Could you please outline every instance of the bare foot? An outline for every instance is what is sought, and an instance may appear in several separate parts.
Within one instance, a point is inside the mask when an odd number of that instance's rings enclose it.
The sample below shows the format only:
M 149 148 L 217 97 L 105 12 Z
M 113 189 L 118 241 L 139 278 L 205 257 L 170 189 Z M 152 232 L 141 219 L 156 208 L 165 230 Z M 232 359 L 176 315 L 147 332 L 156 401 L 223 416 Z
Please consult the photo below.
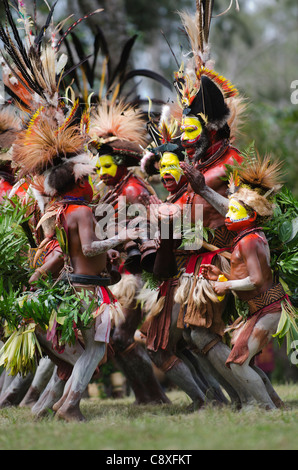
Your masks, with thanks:
M 30 387 L 27 393 L 21 402 L 20 401 L 19 407 L 28 407 L 32 408 L 37 401 L 38 401 L 40 394 L 39 390 L 35 387 L 31 386 Z
M 6 408 L 14 406 L 14 403 L 8 399 L 6 398 L 2 398 L 0 404 L 0 408 Z
M 63 395 L 53 406 L 53 409 L 56 413 L 58 410 L 64 403 L 66 401 L 67 395 Z
M 79 405 L 80 405 L 81 393 L 79 392 L 70 392 L 66 396 L 67 398 L 63 400 L 63 398 L 56 403 L 53 408 L 56 413 L 56 417 L 62 419 L 66 421 L 86 421 L 86 419 L 81 412 Z M 57 408 L 57 406 L 61 401 L 62 400 L 65 402 Z
M 70 422 L 71 421 L 86 421 L 86 419 L 81 412 L 78 406 L 73 407 L 64 405 L 57 411 L 55 416 L 60 419 Z

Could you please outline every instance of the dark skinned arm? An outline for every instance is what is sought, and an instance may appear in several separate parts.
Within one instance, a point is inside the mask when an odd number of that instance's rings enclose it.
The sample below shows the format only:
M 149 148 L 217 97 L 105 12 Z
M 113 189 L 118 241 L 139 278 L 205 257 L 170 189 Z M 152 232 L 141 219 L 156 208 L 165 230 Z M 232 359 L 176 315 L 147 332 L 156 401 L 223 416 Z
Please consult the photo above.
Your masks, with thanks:
M 202 197 L 211 205 L 224 217 L 228 211 L 229 200 L 215 191 L 211 188 L 206 185 L 204 176 L 196 167 L 191 165 L 186 162 L 181 162 L 180 165 L 182 169 L 194 192 L 198 194 Z
M 50 273 L 54 275 L 56 273 L 60 272 L 63 267 L 64 262 L 63 257 L 63 256 L 60 250 L 56 250 L 51 253 L 51 254 L 41 267 L 37 268 L 32 275 L 29 280 L 29 283 L 32 284 L 37 281 L 40 277 L 48 275 Z
M 95 235 L 94 222 L 93 214 L 91 209 L 87 207 L 82 207 L 78 216 L 78 230 L 83 254 L 87 257 L 91 257 L 96 256 L 99 254 L 104 253 L 113 248 L 126 241 L 136 238 L 138 233 L 138 229 L 132 229 L 128 231 L 125 229 L 117 235 L 113 237 L 103 240 L 97 240 Z

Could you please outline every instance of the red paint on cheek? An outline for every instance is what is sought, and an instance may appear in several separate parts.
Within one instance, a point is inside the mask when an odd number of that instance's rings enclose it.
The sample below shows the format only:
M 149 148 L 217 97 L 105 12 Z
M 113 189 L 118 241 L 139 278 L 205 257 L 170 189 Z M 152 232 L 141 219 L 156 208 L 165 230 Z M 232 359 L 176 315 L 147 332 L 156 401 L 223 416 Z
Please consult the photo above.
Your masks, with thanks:
M 225 224 L 228 230 L 238 232 L 242 232 L 240 231 L 244 230 L 254 226 L 253 225 L 255 221 L 255 217 L 251 217 L 251 218 L 241 221 L 231 221 L 230 217 L 225 219 Z
M 126 167 L 122 165 L 117 166 L 117 170 L 115 176 L 113 177 L 107 174 L 102 175 L 100 178 L 107 186 L 114 186 L 119 183 L 120 180 L 126 175 L 128 171 Z

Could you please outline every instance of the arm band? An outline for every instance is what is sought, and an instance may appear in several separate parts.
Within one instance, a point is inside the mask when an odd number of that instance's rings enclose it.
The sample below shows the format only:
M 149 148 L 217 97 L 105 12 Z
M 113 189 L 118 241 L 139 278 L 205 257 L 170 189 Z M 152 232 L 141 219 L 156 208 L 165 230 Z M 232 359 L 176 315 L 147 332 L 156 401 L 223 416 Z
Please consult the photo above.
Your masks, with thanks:
M 251 290 L 255 289 L 255 286 L 251 281 L 249 276 L 245 278 L 238 280 L 232 280 L 228 281 L 229 283 L 229 289 L 232 290 L 236 291 L 239 290 Z
M 110 249 L 111 249 L 124 242 L 125 240 L 121 239 L 117 236 L 115 236 L 108 239 L 101 241 L 93 241 L 90 245 L 86 245 L 82 246 L 83 254 L 88 257 L 92 257 L 102 253 L 106 252 Z

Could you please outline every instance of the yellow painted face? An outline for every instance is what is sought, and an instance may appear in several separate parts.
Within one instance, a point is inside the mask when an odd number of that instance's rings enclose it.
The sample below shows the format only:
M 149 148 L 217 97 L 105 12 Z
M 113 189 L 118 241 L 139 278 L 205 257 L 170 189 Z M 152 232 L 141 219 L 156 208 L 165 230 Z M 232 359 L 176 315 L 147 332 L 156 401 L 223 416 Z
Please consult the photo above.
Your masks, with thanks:
M 231 198 L 229 202 L 229 209 L 227 215 L 226 213 L 226 218 L 230 219 L 232 222 L 237 221 L 237 222 L 247 220 L 251 217 L 250 216 L 244 206 L 241 205 L 236 199 L 232 198 Z
M 201 134 L 202 130 L 202 126 L 200 120 L 194 117 L 189 117 L 185 116 L 183 119 L 181 127 L 182 132 L 181 139 L 183 143 L 187 143 L 190 145 L 194 144 L 197 141 Z
M 175 180 L 177 184 L 178 184 L 180 180 L 183 173 L 179 163 L 180 163 L 178 156 L 174 154 L 169 152 L 165 152 L 162 157 L 160 161 L 160 174 L 162 178 L 167 174 L 169 174 L 174 177 Z
M 117 165 L 115 164 L 111 155 L 103 155 L 98 158 L 98 161 L 96 167 L 97 167 L 97 171 L 101 178 L 104 175 L 109 175 L 107 176 L 115 177 L 117 170 Z

